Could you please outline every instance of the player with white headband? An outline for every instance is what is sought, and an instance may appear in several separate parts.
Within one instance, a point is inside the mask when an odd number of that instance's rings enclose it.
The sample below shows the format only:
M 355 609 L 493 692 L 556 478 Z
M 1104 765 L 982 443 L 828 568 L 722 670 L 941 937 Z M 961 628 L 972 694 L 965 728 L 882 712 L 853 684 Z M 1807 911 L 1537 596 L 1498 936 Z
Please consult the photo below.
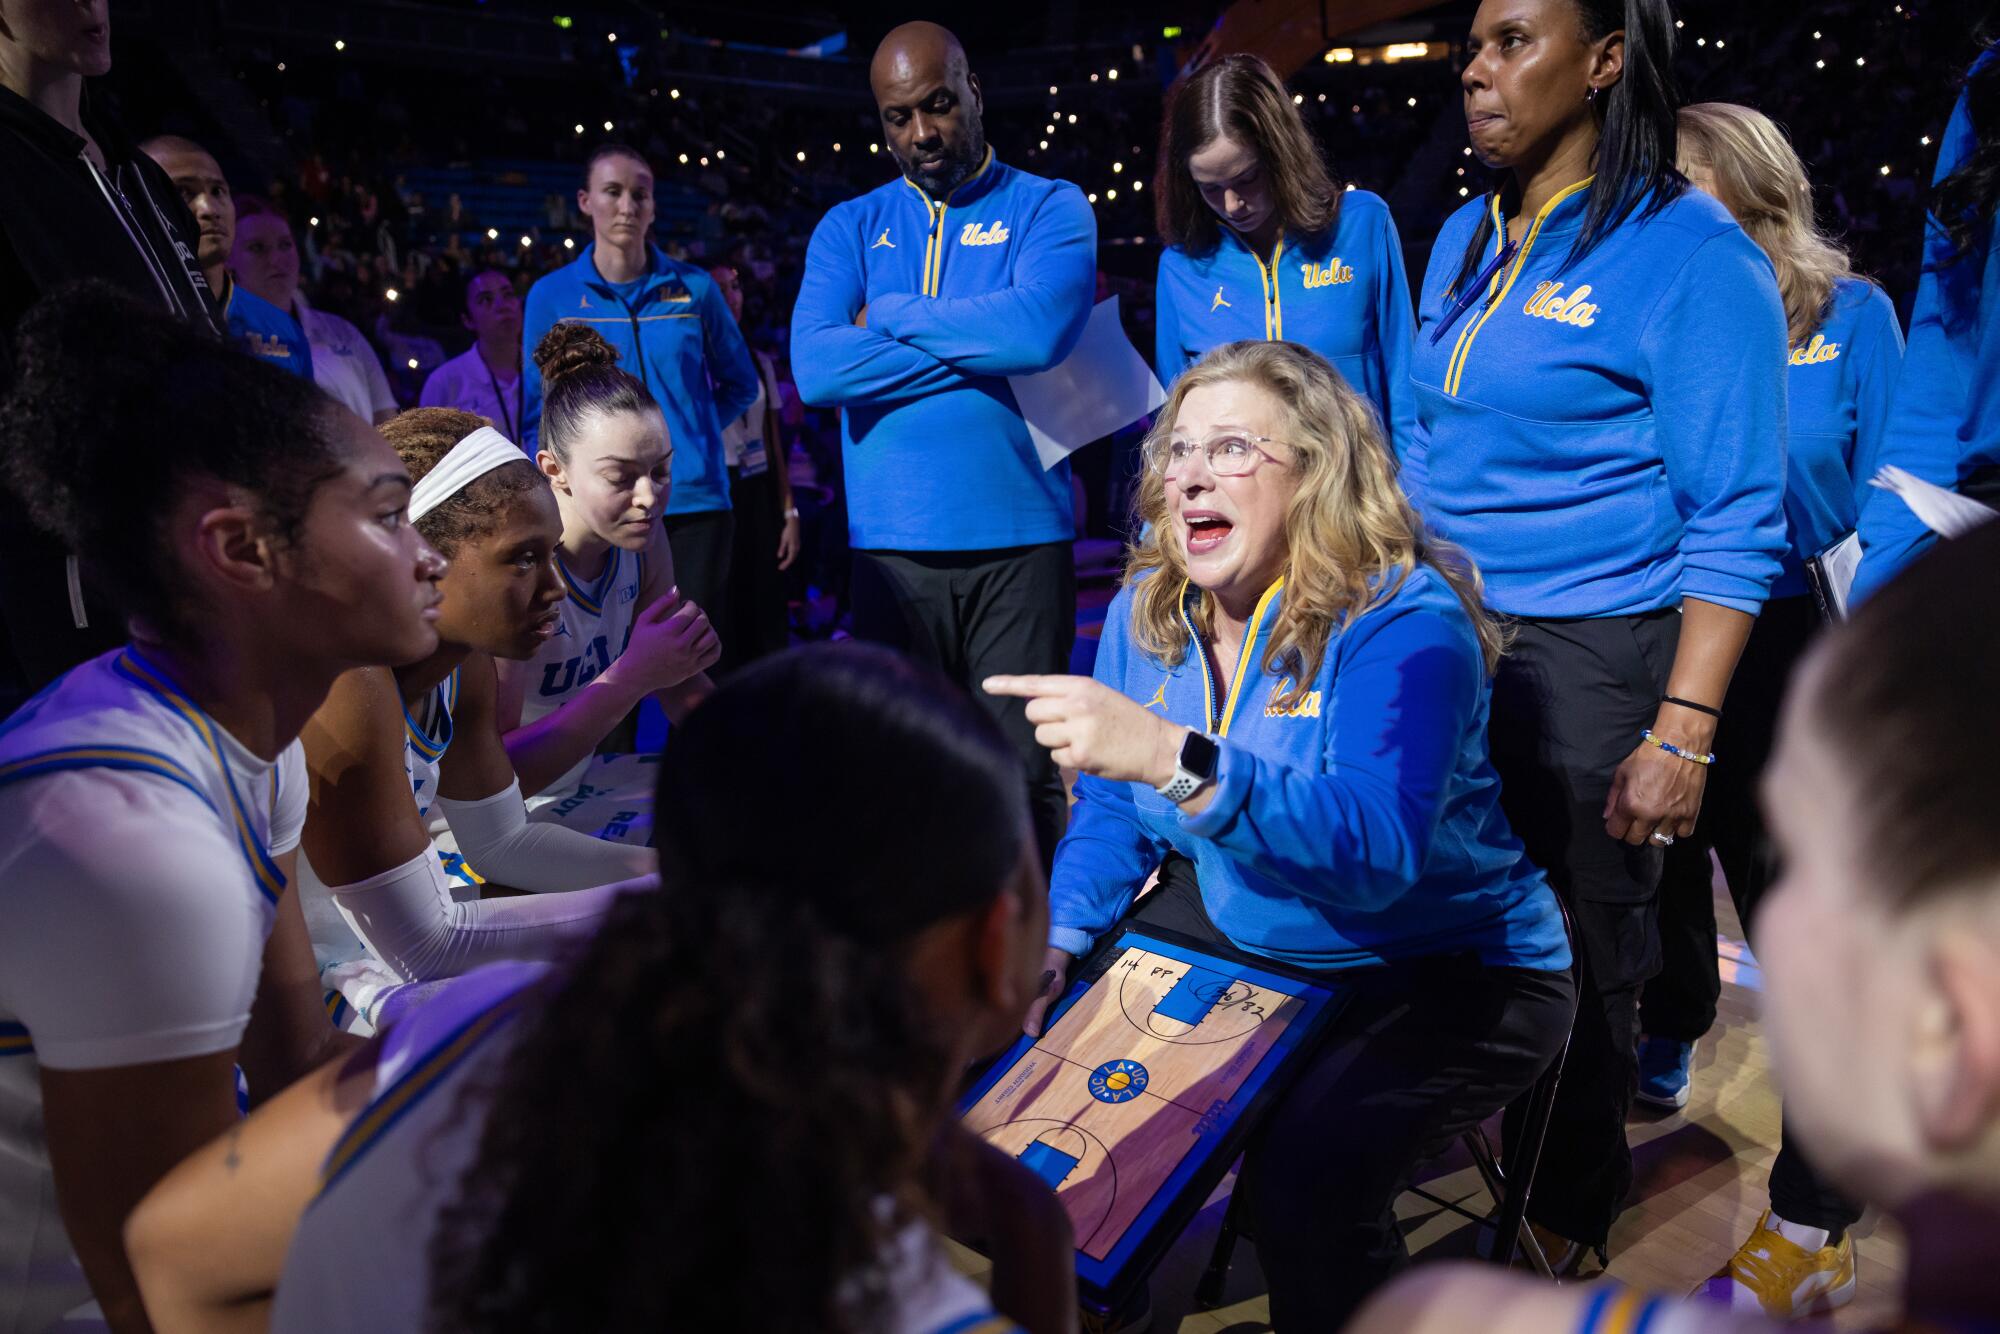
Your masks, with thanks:
M 141 1329 L 146 1321 L 121 1235 L 130 1208 L 177 1160 L 239 1123 L 239 1088 L 261 1103 L 345 1045 L 327 1022 L 292 880 L 308 784 L 297 735 L 341 672 L 432 652 L 440 559 L 404 521 L 409 473 L 378 434 L 305 381 L 101 285 L 62 290 L 18 326 L 19 374 L 0 414 L 0 460 L 27 509 L 128 612 L 129 645 L 71 669 L 0 727 L 0 1133 L 0 1329 L 44 1331 L 96 1297 L 90 1328 Z M 117 356 L 105 357 L 105 330 L 117 330 Z
M 437 650 L 402 667 L 356 671 L 341 678 L 304 732 L 314 796 L 304 835 L 307 920 L 325 977 L 364 1026 L 379 1022 L 397 984 L 446 978 L 495 959 L 545 959 L 592 933 L 624 882 L 651 875 L 653 854 L 527 820 L 519 785 L 495 724 L 495 658 L 525 658 L 552 633 L 561 586 L 551 559 L 559 528 L 554 497 L 517 446 L 470 412 L 435 408 L 406 411 L 380 428 L 416 478 L 409 511 L 417 529 L 452 561 L 441 581 Z M 487 879 L 541 896 L 481 898 L 477 887 Z M 440 854 L 428 830 L 436 815 L 448 826 L 456 851 Z M 351 1017 L 336 1001 L 335 1018 L 346 1025 Z
M 704 670 L 718 659 L 721 644 L 702 609 L 680 596 L 661 520 L 671 494 L 673 448 L 660 407 L 641 380 L 619 367 L 619 354 L 589 325 L 561 322 L 542 337 L 533 354 L 543 387 L 537 464 L 552 483 L 563 531 L 554 559 L 564 587 L 556 630 L 527 660 L 500 663 L 500 714 L 508 752 L 529 796 L 530 817 L 627 843 L 650 843 L 657 755 L 592 753 L 641 700 L 652 695 L 676 725 L 713 689 Z

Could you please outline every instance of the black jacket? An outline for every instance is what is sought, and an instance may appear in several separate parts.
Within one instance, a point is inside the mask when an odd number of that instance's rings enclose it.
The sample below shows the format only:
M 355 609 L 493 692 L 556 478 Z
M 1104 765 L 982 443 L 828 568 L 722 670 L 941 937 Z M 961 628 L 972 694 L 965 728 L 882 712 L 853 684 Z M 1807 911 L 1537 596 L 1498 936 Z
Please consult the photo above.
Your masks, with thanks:
M 109 125 L 87 115 L 92 133 L 110 166 L 102 172 L 84 155 L 84 140 L 13 92 L 0 86 L 0 284 L 0 395 L 14 379 L 13 331 L 23 314 L 46 292 L 69 280 L 98 277 L 221 334 L 223 330 L 191 240 L 199 233 L 167 174 Z M 101 595 L 80 585 L 59 543 L 34 530 L 17 498 L 0 487 L 0 612 L 4 612 L 7 643 L 0 645 L 0 714 L 9 711 L 8 688 L 34 690 L 71 666 L 124 640 L 123 622 Z

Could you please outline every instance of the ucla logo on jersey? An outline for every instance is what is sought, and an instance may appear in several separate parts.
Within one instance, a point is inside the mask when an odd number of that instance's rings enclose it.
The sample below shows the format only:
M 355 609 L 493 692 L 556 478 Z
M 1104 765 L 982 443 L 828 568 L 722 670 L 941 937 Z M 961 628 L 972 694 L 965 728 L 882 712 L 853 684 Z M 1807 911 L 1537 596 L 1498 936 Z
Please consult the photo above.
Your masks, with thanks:
M 640 583 L 636 580 L 631 584 L 622 586 L 619 590 L 619 600 L 621 605 L 634 602 L 639 594 L 640 588 Z
M 1088 1078 L 1088 1089 L 1092 1097 L 1102 1102 L 1116 1104 L 1130 1101 L 1143 1092 L 1149 1081 L 1149 1072 L 1141 1063 L 1129 1059 L 1116 1059 L 1097 1067 Z
M 293 351 L 285 340 L 278 336 L 261 334 L 253 331 L 247 333 L 244 340 L 246 348 L 256 356 L 279 360 L 289 360 L 293 355 Z
M 570 689 L 590 683 L 614 661 L 605 635 L 596 635 L 590 642 L 583 653 L 559 663 L 547 663 L 539 693 L 545 697 L 562 695 Z
M 1793 349 L 1789 357 L 1789 365 L 1794 366 L 1805 366 L 1832 362 L 1838 359 L 1842 352 L 1843 344 L 1827 342 L 1822 334 L 1815 334 L 1809 343 Z
M 1002 244 L 1009 239 L 1010 233 L 1003 222 L 994 222 L 983 228 L 977 222 L 965 224 L 960 235 L 960 245 L 965 246 L 982 246 Z
M 1321 713 L 1322 692 L 1317 690 L 1306 692 L 1290 705 L 1280 704 L 1280 698 L 1293 688 L 1292 678 L 1286 677 L 1275 684 L 1263 715 L 1268 718 L 1319 718 Z
M 1524 307 L 1524 312 L 1530 316 L 1582 328 L 1593 327 L 1600 307 L 1587 301 L 1592 292 L 1591 285 L 1584 284 L 1567 296 L 1562 295 L 1565 284 L 1546 280 L 1538 286 Z
M 1343 263 L 1339 256 L 1335 256 L 1325 266 L 1313 261 L 1301 265 L 1304 286 L 1307 290 L 1352 283 L 1355 277 L 1353 268 Z

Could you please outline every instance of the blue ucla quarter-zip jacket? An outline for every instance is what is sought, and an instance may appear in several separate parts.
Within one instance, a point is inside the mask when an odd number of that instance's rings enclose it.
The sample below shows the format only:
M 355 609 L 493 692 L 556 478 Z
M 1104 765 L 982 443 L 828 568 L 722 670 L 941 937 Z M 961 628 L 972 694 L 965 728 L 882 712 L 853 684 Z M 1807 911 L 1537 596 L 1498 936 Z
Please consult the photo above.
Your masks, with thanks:
M 522 446 L 531 456 L 537 448 L 544 387 L 532 356 L 539 341 L 557 322 L 587 323 L 620 353 L 620 367 L 644 381 L 662 409 L 673 452 L 668 515 L 729 510 L 731 493 L 721 429 L 753 404 L 761 388 L 754 362 L 722 294 L 705 272 L 651 247 L 652 267 L 631 304 L 597 272 L 592 242 L 575 261 L 539 279 L 529 291 L 524 314 Z
M 1491 607 L 1522 618 L 1582 618 L 1640 614 L 1692 597 L 1753 614 L 1764 602 L 1785 551 L 1786 320 L 1770 262 L 1717 201 L 1692 189 L 1649 218 L 1636 211 L 1574 267 L 1566 259 L 1588 204 L 1589 179 L 1557 194 L 1508 251 L 1497 194 L 1466 205 L 1441 230 L 1423 286 L 1412 368 L 1418 424 L 1402 481 L 1437 532 L 1464 547 L 1480 567 Z M 1495 223 L 1484 275 L 1455 291 L 1461 257 L 1483 211 Z
M 222 312 L 231 338 L 247 351 L 308 381 L 313 380 L 310 346 L 302 328 L 291 314 L 272 305 L 230 280 L 222 297 Z
M 1199 591 L 1183 588 L 1183 619 L 1190 645 L 1182 663 L 1170 671 L 1132 645 L 1130 589 L 1122 590 L 1108 610 L 1094 677 L 1173 721 L 1219 737 L 1218 788 L 1209 806 L 1191 817 L 1147 785 L 1083 777 L 1051 878 L 1051 944 L 1079 956 L 1121 915 L 1164 854 L 1174 849 L 1194 861 L 1204 903 L 1215 924 L 1245 950 L 1312 968 L 1340 968 L 1474 950 L 1488 964 L 1556 970 L 1569 965 L 1568 943 L 1552 891 L 1505 821 L 1486 740 L 1490 688 L 1475 630 L 1453 591 L 1436 573 L 1420 566 L 1394 595 L 1334 634 L 1310 691 L 1287 710 L 1274 702 L 1290 682 L 1265 671 L 1264 660 L 1284 589 L 1282 579 L 1263 595 L 1251 621 L 1234 681 L 1214 681 L 1192 612 Z
M 1049 370 L 1070 352 L 1088 319 L 1095 295 L 1095 218 L 1077 186 L 1028 174 L 998 162 L 989 151 L 983 168 L 939 201 L 902 176 L 829 211 L 813 233 L 793 320 L 793 371 L 803 399 L 812 404 L 841 407 L 851 544 L 859 550 L 986 550 L 1068 540 L 1073 536 L 1069 467 L 1042 468 L 1006 377 Z M 865 306 L 866 327 L 853 323 Z
M 1898 496 L 1867 484 L 1879 466 L 1893 465 L 1950 490 L 1980 470 L 2000 466 L 2000 243 L 2000 216 L 1962 257 L 1936 217 L 1926 212 L 1923 264 L 1910 324 L 1909 341 L 1881 451 L 1869 471 L 1857 473 L 1863 558 L 1850 596 L 1864 598 L 1929 547 L 1934 537 Z M 1965 95 L 1961 94 L 1941 142 L 1933 185 L 1952 175 L 1978 146 Z M 1976 75 L 1997 56 L 1990 49 L 1971 68 Z
M 1790 544 L 1772 596 L 1799 596 L 1809 592 L 1803 562 L 1854 532 L 1857 519 L 1857 483 L 1863 486 L 1876 468 L 1903 358 L 1903 335 L 1892 303 L 1882 289 L 1861 278 L 1838 281 L 1827 317 L 1813 335 L 1791 351 L 1788 361 L 1788 479 L 1785 504 Z
M 1373 192 L 1346 191 L 1336 227 L 1324 237 L 1291 239 L 1281 234 L 1269 265 L 1226 226 L 1214 251 L 1198 257 L 1172 246 L 1161 254 L 1156 284 L 1157 334 L 1156 365 L 1162 383 L 1168 385 L 1213 347 L 1236 340 L 1281 339 L 1305 345 L 1328 359 L 1349 383 L 1376 406 L 1398 458 L 1404 454 L 1414 426 L 1414 407 L 1407 379 L 1414 320 L 1398 234 L 1387 204 Z

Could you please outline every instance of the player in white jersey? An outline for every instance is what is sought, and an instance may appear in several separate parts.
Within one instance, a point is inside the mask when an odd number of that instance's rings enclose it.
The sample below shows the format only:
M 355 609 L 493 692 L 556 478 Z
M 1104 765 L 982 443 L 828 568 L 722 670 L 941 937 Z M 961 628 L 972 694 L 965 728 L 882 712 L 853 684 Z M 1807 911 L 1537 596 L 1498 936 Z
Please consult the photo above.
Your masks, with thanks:
M 178 1160 L 237 1121 L 239 1090 L 261 1102 L 345 1045 L 325 1020 L 292 879 L 307 787 L 297 733 L 341 671 L 431 652 L 440 559 L 404 521 L 409 473 L 381 437 L 310 384 L 98 286 L 67 291 L 29 314 L 18 329 L 19 375 L 0 413 L 0 452 L 8 479 L 35 516 L 131 614 L 131 645 L 76 667 L 0 725 L 0 1133 L 0 1330 L 146 1326 L 120 1233 L 133 1204 Z M 104 356 L 105 329 L 117 329 L 118 356 Z
M 660 857 L 672 892 L 626 896 L 573 965 L 497 965 L 446 983 L 345 1071 L 327 1071 L 250 1118 L 240 1139 L 208 1146 L 162 1184 L 132 1225 L 141 1279 L 160 1334 L 212 1329 L 225 1314 L 259 1314 L 275 1293 L 275 1331 L 493 1331 L 522 1311 L 560 1329 L 863 1330 L 903 1334 L 1072 1334 L 1076 1327 L 1071 1229 L 1061 1208 L 1029 1170 L 957 1129 L 951 1101 L 958 1070 L 1011 1035 L 1036 986 L 1047 901 L 1014 754 L 980 710 L 935 675 L 877 647 L 800 649 L 747 667 L 690 718 L 659 765 Z M 984 1241 L 995 1260 L 991 1297 L 952 1271 L 928 1219 L 942 1215 L 953 1234 Z M 801 816 L 791 838 L 766 837 L 760 809 L 734 799 L 751 782 Z M 890 810 L 875 799 L 882 786 L 909 772 L 927 775 Z M 587 1274 L 575 1268 L 579 1237 L 592 1251 Z
M 455 409 L 431 408 L 406 411 L 380 427 L 416 479 L 410 512 L 418 528 L 452 563 L 442 579 L 436 651 L 406 666 L 352 672 L 338 681 L 304 735 L 315 788 L 305 833 L 307 917 L 325 977 L 365 1024 L 372 1024 L 395 984 L 450 977 L 494 959 L 551 958 L 593 931 L 623 883 L 651 874 L 651 851 L 604 842 L 567 829 L 528 823 L 519 784 L 496 726 L 494 658 L 525 658 L 551 633 L 561 585 L 550 558 L 560 529 L 549 485 L 512 444 L 478 417 Z M 456 843 L 451 861 L 442 863 L 426 825 L 435 810 Z M 488 880 L 532 895 L 482 898 L 477 886 Z
M 563 520 L 556 565 L 564 587 L 555 631 L 526 661 L 502 664 L 500 710 L 508 751 L 528 793 L 531 817 L 620 842 L 650 843 L 656 755 L 594 754 L 596 748 L 641 700 L 652 694 L 675 724 L 712 689 L 704 670 L 718 659 L 720 646 L 703 610 L 680 598 L 674 587 L 672 559 L 660 520 L 670 496 L 672 450 L 661 411 L 642 381 L 617 367 L 618 353 L 587 325 L 563 322 L 543 337 L 534 356 L 545 387 L 537 464 L 550 479 Z

